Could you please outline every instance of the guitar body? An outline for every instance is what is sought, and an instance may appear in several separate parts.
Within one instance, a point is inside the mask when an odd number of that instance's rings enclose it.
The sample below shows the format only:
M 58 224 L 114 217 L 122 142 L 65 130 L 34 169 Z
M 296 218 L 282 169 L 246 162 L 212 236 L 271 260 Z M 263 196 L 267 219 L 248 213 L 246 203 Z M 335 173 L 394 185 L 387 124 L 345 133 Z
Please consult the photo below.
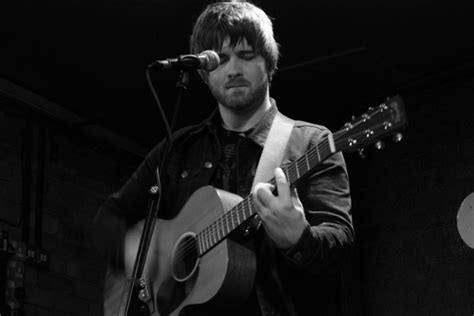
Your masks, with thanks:
M 143 279 L 151 283 L 152 293 L 152 299 L 149 305 L 151 315 L 180 315 L 184 309 L 204 309 L 210 306 L 217 306 L 242 303 L 248 297 L 255 278 L 256 261 L 254 252 L 250 248 L 231 239 L 226 238 L 201 256 L 190 255 L 187 259 L 179 259 L 181 253 L 191 247 L 183 247 L 187 238 L 192 240 L 193 236 L 211 224 L 226 211 L 230 209 L 242 200 L 240 196 L 208 186 L 196 191 L 189 199 L 177 217 L 171 220 L 157 219 L 151 243 L 149 249 L 143 273 Z M 139 224 L 127 234 L 125 241 L 125 274 L 109 272 L 106 278 L 105 299 L 105 316 L 120 315 L 119 308 L 124 287 L 127 283 L 125 276 L 130 276 L 132 272 L 136 254 L 139 244 L 143 222 Z

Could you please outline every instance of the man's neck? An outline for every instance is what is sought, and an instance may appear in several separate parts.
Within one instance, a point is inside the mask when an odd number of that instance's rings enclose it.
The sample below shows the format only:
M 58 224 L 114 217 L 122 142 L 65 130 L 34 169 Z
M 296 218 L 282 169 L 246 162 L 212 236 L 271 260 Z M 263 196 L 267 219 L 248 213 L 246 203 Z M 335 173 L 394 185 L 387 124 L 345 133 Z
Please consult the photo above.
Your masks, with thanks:
M 225 107 L 219 104 L 219 109 L 221 117 L 223 122 L 223 126 L 225 129 L 240 132 L 244 132 L 250 129 L 256 125 L 270 108 L 271 106 L 270 98 L 267 96 L 264 100 L 261 105 L 255 108 L 255 110 L 246 112 L 239 112 Z

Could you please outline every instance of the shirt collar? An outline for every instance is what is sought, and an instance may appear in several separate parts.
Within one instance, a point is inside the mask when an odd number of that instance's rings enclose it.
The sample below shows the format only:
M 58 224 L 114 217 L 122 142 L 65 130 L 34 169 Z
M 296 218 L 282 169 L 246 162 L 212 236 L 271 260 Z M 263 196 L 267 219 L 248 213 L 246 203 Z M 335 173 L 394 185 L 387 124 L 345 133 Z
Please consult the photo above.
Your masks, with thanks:
M 276 101 L 272 98 L 270 98 L 271 106 L 265 113 L 263 117 L 255 126 L 244 133 L 247 137 L 257 144 L 263 148 L 274 118 L 278 111 L 276 104 Z M 216 128 L 222 124 L 222 121 L 217 107 L 210 116 L 205 122 L 209 129 L 214 133 L 216 132 Z

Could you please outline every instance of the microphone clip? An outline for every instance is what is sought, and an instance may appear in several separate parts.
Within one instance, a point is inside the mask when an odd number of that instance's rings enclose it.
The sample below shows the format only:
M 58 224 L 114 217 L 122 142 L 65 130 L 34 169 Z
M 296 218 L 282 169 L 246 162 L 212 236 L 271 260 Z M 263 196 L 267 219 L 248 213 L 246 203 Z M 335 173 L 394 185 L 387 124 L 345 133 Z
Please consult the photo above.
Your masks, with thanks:
M 200 68 L 201 62 L 200 58 L 196 55 L 190 54 L 185 55 L 181 55 L 176 58 L 174 58 L 163 60 L 156 60 L 147 67 L 154 68 L 166 69 L 183 70 L 191 70 Z

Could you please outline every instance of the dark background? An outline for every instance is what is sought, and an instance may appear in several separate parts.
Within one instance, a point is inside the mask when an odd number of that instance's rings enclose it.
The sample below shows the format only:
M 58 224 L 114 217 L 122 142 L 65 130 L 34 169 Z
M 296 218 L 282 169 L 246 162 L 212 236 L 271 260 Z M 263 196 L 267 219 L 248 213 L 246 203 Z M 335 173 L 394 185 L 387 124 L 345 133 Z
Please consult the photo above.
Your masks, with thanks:
M 473 8 L 469 1 L 434 3 L 430 1 L 294 1 L 289 2 L 277 1 L 256 1 L 274 20 L 275 35 L 281 46 L 281 61 L 271 89 L 281 111 L 291 117 L 325 125 L 335 131 L 353 116 L 361 114 L 370 106 L 377 105 L 390 96 L 398 94 L 405 100 L 409 123 L 401 143 L 388 142 L 385 151 L 376 152 L 368 147 L 365 160 L 354 154 L 346 154 L 353 194 L 353 212 L 357 241 L 349 266 L 343 294 L 347 297 L 345 309 L 348 315 L 470 315 L 474 312 L 474 251 L 463 243 L 456 229 L 456 213 L 463 199 L 474 190 L 474 134 L 472 130 L 474 114 L 474 29 Z M 74 124 L 72 134 L 92 126 L 106 128 L 147 150 L 165 135 L 163 125 L 145 78 L 145 67 L 154 60 L 174 57 L 188 52 L 188 42 L 193 22 L 208 1 L 55 1 L 26 1 L 4 2 L 0 5 L 0 78 L 44 98 L 80 117 Z M 214 109 L 215 103 L 197 76 L 193 75 L 177 126 L 198 122 Z M 177 74 L 172 72 L 153 73 L 152 78 L 165 111 L 171 115 L 176 97 Z M 116 189 L 140 160 L 142 152 L 126 161 L 127 170 L 101 191 L 104 196 Z M 87 160 L 87 170 L 92 169 L 99 179 L 102 169 L 92 161 Z M 86 231 L 96 209 L 91 209 L 87 220 L 75 227 Z M 118 164 L 116 156 L 106 154 L 111 164 Z M 80 277 L 69 273 L 67 279 L 79 282 Z M 18 130 L 16 122 L 8 127 L 8 131 Z M 16 101 L 2 99 L 2 104 L 12 104 Z M 99 166 L 108 165 L 105 159 Z
M 256 1 L 274 20 L 275 35 L 281 46 L 281 70 L 275 77 L 272 92 L 279 102 L 281 109 L 295 116 L 337 127 L 353 115 L 393 94 L 411 92 L 423 85 L 435 84 L 439 76 L 458 76 L 472 69 L 474 53 L 472 7 L 469 1 L 454 1 L 435 3 L 431 1 L 381 1 L 366 0 L 357 2 L 337 1 L 307 1 L 295 0 L 290 2 L 276 1 Z M 188 42 L 193 22 L 208 1 L 110 1 L 18 1 L 2 2 L 0 34 L 2 38 L 0 68 L 2 77 L 43 96 L 78 114 L 88 122 L 103 125 L 121 134 L 135 138 L 137 142 L 149 146 L 162 137 L 159 115 L 145 80 L 145 67 L 154 60 L 174 57 L 188 52 Z M 179 125 L 198 121 L 215 107 L 212 99 L 196 102 L 201 95 L 209 97 L 204 86 L 195 77 L 191 84 L 191 97 L 185 103 Z M 153 76 L 160 99 L 167 111 L 174 107 L 176 74 L 164 72 Z M 299 67 L 286 69 L 309 61 L 314 62 Z

